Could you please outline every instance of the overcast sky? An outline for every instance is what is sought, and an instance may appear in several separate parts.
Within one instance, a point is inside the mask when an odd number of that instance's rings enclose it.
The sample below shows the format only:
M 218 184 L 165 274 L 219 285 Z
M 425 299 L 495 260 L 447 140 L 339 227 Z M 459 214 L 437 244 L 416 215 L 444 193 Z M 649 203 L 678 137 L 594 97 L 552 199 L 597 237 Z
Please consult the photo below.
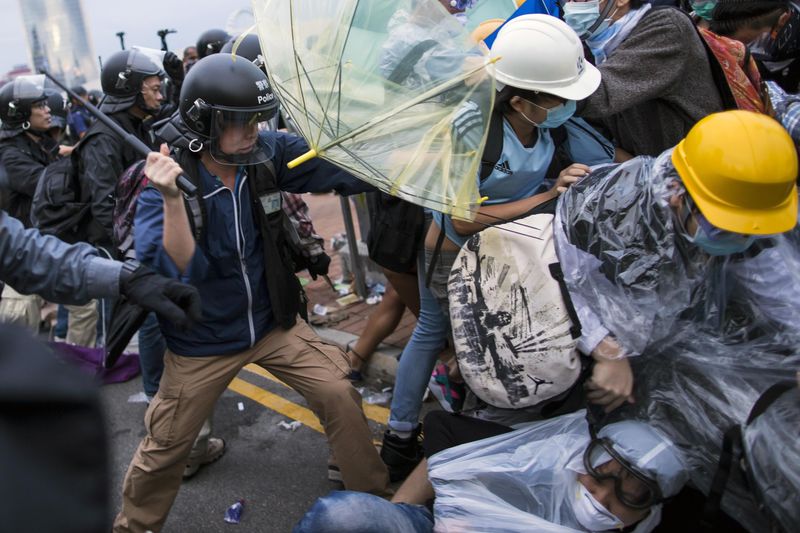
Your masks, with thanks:
M 105 58 L 119 49 L 119 41 L 115 33 L 125 31 L 125 46 L 138 45 L 160 49 L 161 45 L 156 32 L 163 28 L 176 29 L 179 33 L 168 35 L 167 42 L 170 50 L 178 52 L 184 47 L 195 43 L 200 33 L 212 27 L 225 28 L 229 15 L 239 8 L 250 7 L 250 0 L 119 0 L 112 2 L 105 0 L 82 0 L 86 23 L 91 35 L 91 41 L 96 54 Z M 0 11 L 3 15 L 0 25 L 0 77 L 17 64 L 28 62 L 27 44 L 22 29 L 22 18 L 19 5 L 20 0 L 0 0 Z

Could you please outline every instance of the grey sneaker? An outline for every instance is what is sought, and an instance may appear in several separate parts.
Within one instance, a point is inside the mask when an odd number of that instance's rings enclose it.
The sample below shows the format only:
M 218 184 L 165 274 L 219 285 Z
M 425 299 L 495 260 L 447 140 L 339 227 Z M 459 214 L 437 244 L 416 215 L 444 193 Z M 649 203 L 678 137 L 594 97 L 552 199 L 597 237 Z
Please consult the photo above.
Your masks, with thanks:
M 224 439 L 211 437 L 208 440 L 206 452 L 202 455 L 190 458 L 184 470 L 183 475 L 184 480 L 191 478 L 199 471 L 200 467 L 211 463 L 217 460 L 224 455 L 226 448 Z

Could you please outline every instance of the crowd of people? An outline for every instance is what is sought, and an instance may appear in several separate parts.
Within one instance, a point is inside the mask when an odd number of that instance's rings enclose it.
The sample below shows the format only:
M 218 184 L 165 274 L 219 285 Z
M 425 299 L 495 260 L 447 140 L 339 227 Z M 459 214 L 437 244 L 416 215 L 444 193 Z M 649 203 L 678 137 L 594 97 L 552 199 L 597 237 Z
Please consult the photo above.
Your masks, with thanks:
M 527 14 L 478 26 L 473 49 L 496 89 L 491 109 L 462 105 L 450 118 L 454 144 L 484 147 L 474 180 L 482 200 L 469 220 L 425 208 L 381 191 L 321 157 L 287 167 L 310 149 L 271 83 L 258 38 L 208 30 L 183 55 L 137 47 L 115 53 L 103 63 L 103 96 L 95 109 L 83 87 L 65 94 L 43 76 L 22 76 L 0 88 L 0 284 L 0 320 L 38 330 L 44 300 L 61 304 L 56 337 L 84 347 L 109 344 L 128 304 L 141 309 L 136 324 L 143 387 L 149 403 L 144 422 L 146 433 L 129 463 L 113 531 L 161 531 L 183 480 L 226 453 L 226 441 L 213 434 L 212 416 L 216 401 L 245 364 L 258 364 L 302 395 L 323 426 L 331 451 L 329 470 L 346 489 L 320 498 L 295 527 L 296 532 L 556 531 L 671 531 L 688 528 L 792 531 L 798 524 L 800 257 L 798 198 L 800 4 L 792 0 L 700 0 L 688 3 L 634 0 L 541 2 L 549 14 Z M 367 193 L 370 212 L 369 256 L 383 269 L 390 286 L 359 340 L 343 348 L 322 341 L 307 323 L 307 301 L 296 272 L 326 276 L 330 261 L 300 193 L 330 191 L 345 195 Z M 432 15 L 461 22 L 471 0 L 408 0 L 399 4 L 381 49 L 379 69 L 388 87 L 414 87 L 455 76 L 462 68 L 446 35 L 432 35 Z M 407 307 L 417 323 L 400 357 L 386 432 L 376 449 L 354 383 L 361 380 L 372 351 L 395 329 Z M 421 419 L 423 397 L 429 386 L 443 406 Z

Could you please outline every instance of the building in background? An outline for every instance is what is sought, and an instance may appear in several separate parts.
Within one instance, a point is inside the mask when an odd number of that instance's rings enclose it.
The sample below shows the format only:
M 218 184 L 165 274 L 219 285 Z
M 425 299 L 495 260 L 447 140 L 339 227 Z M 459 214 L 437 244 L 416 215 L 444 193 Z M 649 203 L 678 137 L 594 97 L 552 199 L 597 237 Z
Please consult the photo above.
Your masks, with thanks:
M 99 68 L 85 20 L 81 0 L 19 0 L 31 64 L 36 72 L 45 67 L 55 76 L 68 85 L 97 85 L 99 78 Z

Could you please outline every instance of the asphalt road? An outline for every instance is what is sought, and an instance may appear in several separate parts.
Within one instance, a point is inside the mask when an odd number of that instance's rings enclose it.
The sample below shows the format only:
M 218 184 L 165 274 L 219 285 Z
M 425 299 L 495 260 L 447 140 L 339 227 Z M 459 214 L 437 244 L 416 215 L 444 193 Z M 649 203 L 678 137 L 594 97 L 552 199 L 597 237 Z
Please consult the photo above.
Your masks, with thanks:
M 311 427 L 317 419 L 304 408 L 304 401 L 299 394 L 264 375 L 258 368 L 243 370 L 233 384 L 221 397 L 215 410 L 213 435 L 224 438 L 227 444 L 227 452 L 220 460 L 202 469 L 196 476 L 182 484 L 163 531 L 181 533 L 210 532 L 288 532 L 317 498 L 342 487 L 338 483 L 327 481 L 328 446 L 324 435 Z M 120 506 L 122 480 L 134 451 L 144 434 L 143 419 L 146 403 L 129 403 L 129 397 L 141 392 L 141 381 L 138 377 L 126 383 L 104 386 L 102 395 L 108 416 L 112 459 L 112 490 L 114 513 Z M 223 522 L 225 510 L 239 499 L 246 501 L 241 523 L 236 526 Z M 389 411 L 375 405 L 365 405 L 368 417 L 385 421 Z M 294 431 L 281 428 L 279 422 L 299 419 L 306 423 Z M 381 423 L 370 420 L 376 441 L 380 440 L 384 428 Z

